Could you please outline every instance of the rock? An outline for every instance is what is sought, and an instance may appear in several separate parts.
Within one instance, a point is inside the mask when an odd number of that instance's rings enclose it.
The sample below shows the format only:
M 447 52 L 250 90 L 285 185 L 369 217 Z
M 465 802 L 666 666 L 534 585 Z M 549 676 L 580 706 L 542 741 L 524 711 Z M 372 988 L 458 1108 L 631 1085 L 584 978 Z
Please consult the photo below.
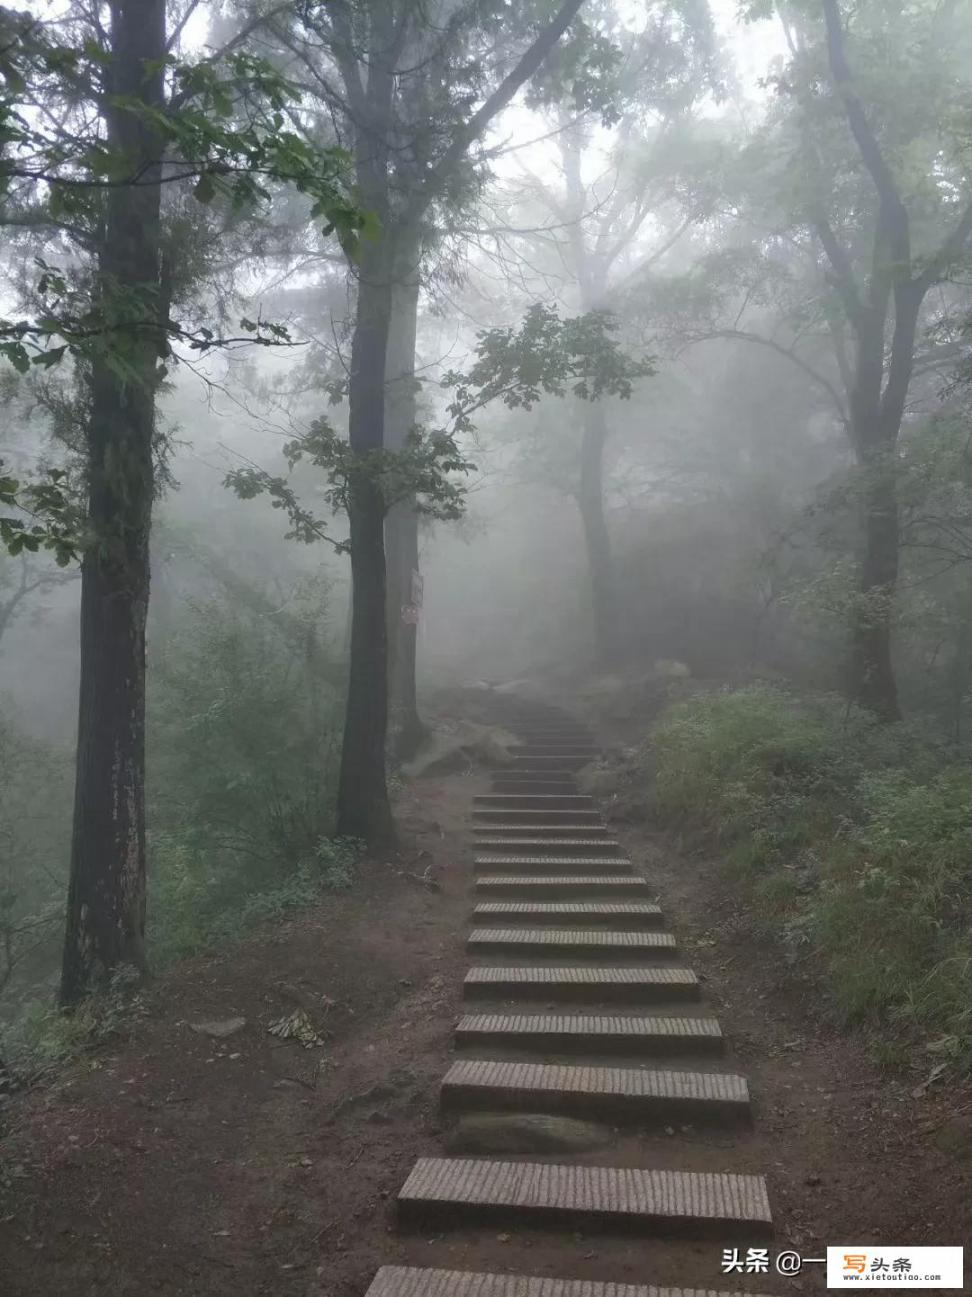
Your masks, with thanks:
M 402 765 L 402 771 L 409 779 L 460 772 L 476 764 L 492 768 L 500 767 L 512 763 L 508 747 L 518 742 L 515 736 L 499 727 L 463 720 L 448 729 L 438 729 L 433 732 L 425 748 L 413 760 Z
M 446 1148 L 450 1153 L 577 1152 L 603 1147 L 614 1142 L 613 1132 L 603 1125 L 549 1114 L 496 1113 L 471 1115 L 461 1118 L 446 1138 Z
M 224 1020 L 195 1023 L 189 1023 L 190 1029 L 199 1034 L 218 1039 L 225 1038 L 236 1033 L 245 1026 L 245 1019 L 241 1017 L 235 1017 Z
M 685 679 L 691 676 L 690 668 L 684 663 L 678 660 L 660 659 L 655 661 L 653 668 L 653 674 L 657 677 L 672 679 Z
M 933 1142 L 939 1149 L 967 1162 L 972 1162 L 972 1114 L 960 1114 L 949 1119 L 936 1131 Z

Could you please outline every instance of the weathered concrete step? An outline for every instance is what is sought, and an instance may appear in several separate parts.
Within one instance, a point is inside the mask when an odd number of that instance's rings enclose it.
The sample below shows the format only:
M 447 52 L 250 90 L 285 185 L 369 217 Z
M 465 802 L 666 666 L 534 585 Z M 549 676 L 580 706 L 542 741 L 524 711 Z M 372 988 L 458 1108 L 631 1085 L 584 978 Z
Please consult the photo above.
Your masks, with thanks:
M 595 874 L 603 871 L 610 874 L 621 875 L 632 871 L 631 861 L 619 856 L 573 856 L 550 854 L 505 854 L 491 853 L 475 855 L 473 861 L 475 872 L 499 872 L 508 873 L 518 867 L 531 874 Z
M 592 731 L 590 726 L 581 721 L 569 720 L 560 722 L 540 721 L 523 721 L 505 728 L 519 736 L 530 735 L 584 735 L 588 740 L 592 738 Z
M 598 826 L 606 833 L 607 828 L 600 814 L 595 810 L 563 810 L 548 808 L 496 807 L 498 808 L 478 808 L 473 811 L 474 830 L 484 825 L 510 822 L 515 823 L 518 829 L 529 829 L 533 824 L 552 823 L 566 830 L 572 829 L 576 825 Z
M 475 879 L 475 889 L 479 894 L 490 897 L 563 899 L 567 897 L 614 898 L 620 896 L 648 897 L 651 893 L 646 881 L 637 875 L 625 876 L 616 874 L 552 875 L 484 874 Z
M 616 1053 L 656 1056 L 665 1054 L 724 1053 L 724 1041 L 718 1020 L 710 1018 L 674 1016 L 631 1016 L 608 1014 L 569 1015 L 470 1014 L 461 1017 L 454 1032 L 454 1042 L 458 1048 L 489 1048 L 536 1049 L 546 1054 L 559 1052 Z
M 467 971 L 462 985 L 466 999 L 514 999 L 643 1004 L 670 1001 L 697 1001 L 700 997 L 699 982 L 693 970 L 678 968 L 655 968 L 543 966 L 474 966 Z
M 509 833 L 519 837 L 540 838 L 544 843 L 553 838 L 567 838 L 582 839 L 586 842 L 593 842 L 604 837 L 611 831 L 601 824 L 477 824 L 472 827 L 472 833 L 477 843 L 484 847 Z
M 494 796 L 533 796 L 533 798 L 570 798 L 577 795 L 577 782 L 574 776 L 560 776 L 551 770 L 541 770 L 540 774 L 527 770 L 505 770 L 500 774 L 494 774 L 492 789 Z
M 492 789 L 493 795 L 576 795 L 578 791 L 576 781 L 571 777 L 557 778 L 551 775 L 537 776 L 522 772 L 505 771 L 501 774 L 493 776 Z
M 474 810 L 505 808 L 526 810 L 545 809 L 564 811 L 592 810 L 595 805 L 592 796 L 579 794 L 547 795 L 512 794 L 508 795 L 483 794 L 474 796 L 473 801 Z
M 472 911 L 473 922 L 536 925 L 561 925 L 565 922 L 585 927 L 599 925 L 628 930 L 657 929 L 663 926 L 662 910 L 657 904 L 637 901 L 621 902 L 574 901 L 568 902 L 484 901 L 477 904 Z
M 578 1117 L 631 1122 L 668 1121 L 742 1123 L 751 1119 L 750 1097 L 744 1077 L 730 1073 L 660 1070 L 637 1067 L 615 1067 L 462 1059 L 452 1064 L 441 1084 L 440 1101 L 444 1113 L 479 1111 L 516 1111 L 549 1112 Z
M 511 752 L 509 768 L 514 770 L 518 768 L 541 770 L 575 771 L 590 763 L 594 758 L 594 754 L 588 755 L 570 755 L 564 754 L 556 755 L 550 754 L 542 756 L 538 755 L 518 754 Z
M 473 832 L 477 840 L 487 841 L 506 834 L 528 834 L 532 836 L 553 837 L 563 836 L 567 833 L 574 838 L 590 839 L 604 836 L 608 831 L 603 824 L 589 825 L 571 825 L 568 831 L 564 825 L 544 823 L 527 825 L 490 823 L 474 826 Z
M 419 1158 L 397 1197 L 398 1217 L 403 1225 L 487 1224 L 512 1219 L 520 1226 L 539 1224 L 596 1224 L 602 1228 L 675 1233 L 724 1239 L 740 1237 L 748 1241 L 771 1235 L 773 1225 L 763 1177 L 738 1175 L 457 1158 L 453 1159 Z
M 583 838 L 568 836 L 538 836 L 528 835 L 521 827 L 520 836 L 503 836 L 497 837 L 475 834 L 474 845 L 477 850 L 498 850 L 530 853 L 531 849 L 540 854 L 576 855 L 593 854 L 600 856 L 620 855 L 622 848 L 618 841 L 607 836 Z M 562 828 L 559 833 L 565 834 Z
M 560 741 L 552 740 L 544 743 L 533 741 L 509 746 L 506 750 L 513 756 L 535 756 L 543 758 L 560 756 L 593 758 L 601 750 L 593 744 L 568 741 Z
M 471 931 L 467 939 L 467 949 L 473 954 L 508 955 L 512 957 L 571 958 L 593 957 L 608 961 L 669 960 L 677 956 L 677 943 L 673 934 L 659 931 L 607 931 L 596 929 L 514 928 L 478 928 Z
M 378 1271 L 364 1297 L 744 1297 L 740 1294 L 680 1288 L 675 1289 L 597 1281 L 561 1279 L 510 1274 L 498 1274 L 387 1266 Z
M 576 775 L 572 772 L 566 772 L 550 771 L 545 769 L 533 770 L 521 765 L 515 767 L 507 765 L 493 770 L 492 775 L 493 779 L 506 779 L 523 781 L 530 780 L 541 780 L 560 783 L 576 783 Z

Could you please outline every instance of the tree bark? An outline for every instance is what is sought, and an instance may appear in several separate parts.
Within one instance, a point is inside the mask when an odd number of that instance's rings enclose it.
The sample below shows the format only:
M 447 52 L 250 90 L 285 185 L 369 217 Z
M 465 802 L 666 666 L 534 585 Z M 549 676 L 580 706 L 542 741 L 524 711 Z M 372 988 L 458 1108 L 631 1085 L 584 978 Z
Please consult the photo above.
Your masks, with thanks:
M 365 9 L 366 57 L 359 59 L 343 5 L 334 7 L 333 21 L 340 39 L 335 48 L 353 125 L 356 173 L 362 202 L 376 212 L 386 233 L 362 247 L 349 388 L 349 442 L 362 455 L 385 446 L 384 409 L 393 270 L 391 149 L 393 144 L 396 68 L 409 43 L 408 8 L 396 15 L 391 4 L 375 3 Z M 352 582 L 351 660 L 338 803 L 338 832 L 379 845 L 394 839 L 385 772 L 388 688 L 387 613 L 383 502 L 379 488 L 362 474 L 351 489 L 349 505 Z M 578 11 L 584 0 L 565 0 L 558 12 L 531 44 L 514 67 L 460 129 L 397 214 L 398 233 L 418 230 L 425 213 L 471 145 L 543 62 Z
M 603 457 L 608 434 L 603 408 L 596 404 L 585 403 L 583 415 L 584 422 L 581 446 L 578 502 L 583 524 L 589 571 L 592 616 L 598 662 L 606 668 L 616 664 L 620 652 L 614 567 L 610 536 L 605 516 L 603 496 Z
M 153 495 L 153 441 L 160 334 L 147 327 L 124 340 L 125 358 L 134 373 L 123 377 L 102 358 L 92 362 L 90 423 L 87 437 L 90 543 L 83 558 L 80 633 L 81 667 L 75 800 L 66 929 L 60 992 L 61 1004 L 73 1005 L 89 991 L 105 983 L 121 964 L 144 970 L 145 880 L 144 770 L 145 628 L 149 594 L 149 533 Z M 160 270 L 160 145 L 153 132 L 132 113 L 108 104 L 104 111 L 109 146 L 132 159 L 141 182 L 110 189 L 106 202 L 105 235 L 98 260 L 102 294 L 121 288 L 140 290 L 148 305 L 157 300 Z M 165 51 L 165 0 L 111 0 L 111 61 L 106 74 L 107 88 L 112 94 L 139 97 L 156 107 L 163 103 L 162 70 L 146 70 L 147 61 L 162 61 Z
M 892 651 L 892 631 L 899 566 L 899 512 L 896 489 L 893 441 L 889 450 L 868 455 L 863 461 L 863 539 L 858 590 L 859 602 L 852 622 L 850 697 L 888 722 L 901 719 Z
M 379 484 L 364 472 L 352 484 L 349 503 L 352 600 L 350 666 L 338 798 L 337 834 L 357 838 L 378 847 L 395 838 L 386 782 L 387 680 L 386 581 L 384 542 L 384 503 Z M 392 294 L 385 256 L 372 244 L 362 254 L 349 378 L 349 442 L 363 457 L 383 446 L 385 370 Z
M 620 639 L 617 618 L 613 553 L 604 509 L 603 474 L 604 451 L 609 434 L 604 409 L 598 404 L 584 401 L 582 405 L 582 437 L 580 450 L 578 504 L 582 519 L 589 574 L 594 642 L 599 666 L 609 668 L 616 664 L 619 654 Z M 586 313 L 603 307 L 608 294 L 606 262 L 588 244 L 585 232 L 586 193 L 581 174 L 583 131 L 575 127 L 562 132 L 561 147 L 568 209 L 571 221 L 568 234 L 582 311 Z
M 402 760 L 414 755 L 426 732 L 418 711 L 416 681 L 417 623 L 402 614 L 412 603 L 412 574 L 419 571 L 419 517 L 412 500 L 395 503 L 386 517 L 385 538 L 388 573 L 388 614 L 389 682 L 394 753 Z M 391 317 L 386 365 L 385 445 L 391 449 L 400 449 L 417 420 L 417 392 L 414 373 L 419 291 L 419 249 L 415 240 L 401 240 L 391 291 Z

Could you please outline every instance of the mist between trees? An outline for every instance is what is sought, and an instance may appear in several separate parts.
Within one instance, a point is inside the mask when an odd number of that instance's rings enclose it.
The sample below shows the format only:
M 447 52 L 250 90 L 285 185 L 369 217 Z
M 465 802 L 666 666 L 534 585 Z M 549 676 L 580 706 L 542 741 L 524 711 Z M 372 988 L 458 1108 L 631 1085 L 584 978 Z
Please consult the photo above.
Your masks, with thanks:
M 851 779 L 864 801 L 870 773 L 905 782 L 925 846 L 972 807 L 966 776 L 972 688 L 972 264 L 972 4 L 818 0 L 478 3 L 347 0 L 244 4 L 116 0 L 103 9 L 65 0 L 58 11 L 0 9 L 0 218 L 3 272 L 0 623 L 0 984 L 17 1039 L 48 1030 L 56 970 L 62 1007 L 352 882 L 356 853 L 396 846 L 390 779 L 423 744 L 436 688 L 527 675 L 563 687 L 605 676 L 632 690 L 666 660 L 692 696 L 761 679 L 785 691 L 796 727 L 820 711 L 883 737 L 856 749 Z M 921 891 L 922 923 L 967 927 L 968 888 L 950 883 Z M 928 969 L 919 962 L 849 1008 L 885 1014 Z M 663 720 L 695 735 L 701 762 L 722 717 L 701 701 L 697 721 Z M 765 695 L 743 689 L 731 717 L 752 715 L 765 720 Z M 801 885 L 815 893 L 827 875 L 802 865 Z M 794 862 L 755 852 L 768 875 Z M 947 815 L 929 789 L 951 779 Z M 852 881 L 868 850 L 841 863 Z M 928 960 L 962 961 L 962 943 Z M 808 834 L 796 854 L 825 850 Z

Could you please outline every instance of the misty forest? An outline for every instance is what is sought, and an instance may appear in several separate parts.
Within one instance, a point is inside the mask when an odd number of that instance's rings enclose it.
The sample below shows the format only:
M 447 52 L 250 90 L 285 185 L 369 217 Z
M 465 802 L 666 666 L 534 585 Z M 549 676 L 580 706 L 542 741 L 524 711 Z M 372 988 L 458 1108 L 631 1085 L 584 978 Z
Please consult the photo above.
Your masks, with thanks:
M 108 1184 L 111 1139 L 125 1166 L 152 1147 L 170 1101 L 191 1126 L 192 1085 L 227 1088 L 197 1132 L 231 1162 L 230 1126 L 247 1126 L 249 1171 L 277 1155 L 264 1104 L 304 1105 L 369 1085 L 422 1093 L 363 1127 L 324 1174 L 324 1151 L 289 1163 L 292 1199 L 315 1203 L 308 1245 L 299 1208 L 227 1261 L 157 1262 L 155 1292 L 362 1294 L 379 1260 L 367 1218 L 408 1169 L 380 1159 L 422 1148 L 421 1104 L 433 1101 L 455 1010 L 471 876 L 463 819 L 473 794 L 572 793 L 595 800 L 651 887 L 677 900 L 722 1018 L 767 1058 L 761 1114 L 782 1071 L 817 1098 L 847 1077 L 845 1127 L 797 1136 L 793 1182 L 805 1199 L 849 1130 L 864 1141 L 860 1176 L 882 1178 L 860 1105 L 891 1113 L 929 1147 L 886 1200 L 886 1234 L 904 1235 L 909 1196 L 938 1231 L 972 1163 L 972 154 L 972 2 L 946 0 L 27 0 L 0 15 L 0 1252 L 10 1251 L 15 1293 L 141 1293 L 138 1250 L 186 1251 L 190 1216 L 215 1200 L 200 1170 L 162 1201 L 126 1178 L 76 1206 L 81 1182 Z M 591 745 L 567 779 L 514 784 L 515 761 L 543 766 L 557 729 Z M 530 1273 L 628 1280 L 627 1252 L 596 1263 L 568 1241 L 575 1264 L 535 1254 Z M 849 1179 L 826 1210 L 845 1222 L 865 1193 Z M 237 1228 L 217 1213 L 200 1226 L 211 1253 Z M 375 1297 L 451 1297 L 453 1289 L 375 1287 Z M 61 1168 L 92 1149 L 55 1193 L 36 1167 Z M 685 1257 L 661 1258 L 660 1279 L 685 1281 Z M 144 1084 L 144 1127 L 120 1108 Z M 460 1268 L 495 1270 L 476 1244 Z M 785 1193 L 789 1234 L 806 1222 Z

